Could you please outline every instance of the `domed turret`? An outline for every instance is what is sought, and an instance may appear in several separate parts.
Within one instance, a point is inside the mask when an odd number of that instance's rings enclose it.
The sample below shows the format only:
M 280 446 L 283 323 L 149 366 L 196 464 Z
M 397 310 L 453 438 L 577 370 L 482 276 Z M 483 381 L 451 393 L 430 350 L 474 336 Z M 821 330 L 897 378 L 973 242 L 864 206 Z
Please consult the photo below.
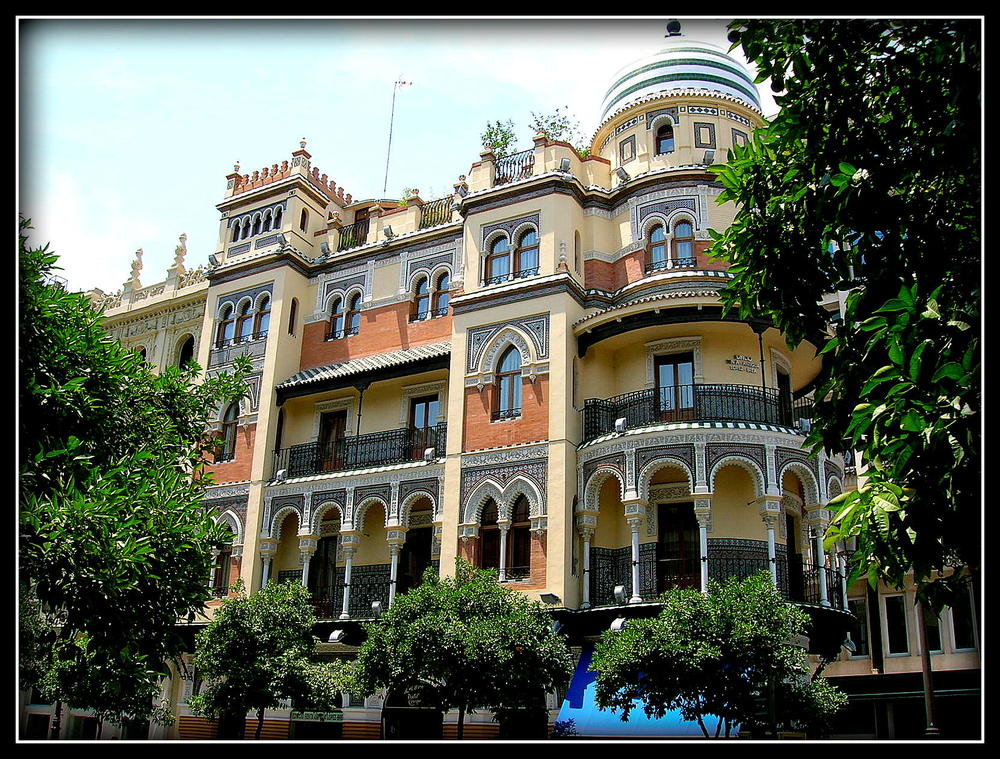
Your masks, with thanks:
M 669 38 L 665 47 L 656 53 L 632 62 L 618 71 L 603 99 L 600 119 L 601 123 L 611 114 L 642 98 L 674 90 L 707 90 L 733 97 L 760 112 L 761 108 L 758 93 L 749 70 L 718 46 L 682 36 L 675 21 L 668 29 Z

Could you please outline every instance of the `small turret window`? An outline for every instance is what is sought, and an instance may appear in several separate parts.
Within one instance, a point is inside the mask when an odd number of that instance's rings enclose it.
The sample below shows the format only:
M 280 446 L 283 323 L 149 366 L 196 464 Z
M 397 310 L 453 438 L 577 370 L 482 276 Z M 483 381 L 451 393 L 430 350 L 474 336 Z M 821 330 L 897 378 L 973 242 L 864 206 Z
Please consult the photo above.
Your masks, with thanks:
M 656 140 L 656 154 L 664 154 L 673 152 L 675 150 L 674 131 L 672 125 L 666 124 L 657 129 Z
M 449 274 L 446 272 L 439 276 L 433 298 L 432 307 L 432 317 L 445 316 L 447 314 L 449 299 Z
M 515 273 L 515 277 L 524 277 L 534 275 L 538 273 L 538 256 L 539 250 L 537 233 L 533 230 L 528 230 L 520 236 L 515 254 L 517 271 Z

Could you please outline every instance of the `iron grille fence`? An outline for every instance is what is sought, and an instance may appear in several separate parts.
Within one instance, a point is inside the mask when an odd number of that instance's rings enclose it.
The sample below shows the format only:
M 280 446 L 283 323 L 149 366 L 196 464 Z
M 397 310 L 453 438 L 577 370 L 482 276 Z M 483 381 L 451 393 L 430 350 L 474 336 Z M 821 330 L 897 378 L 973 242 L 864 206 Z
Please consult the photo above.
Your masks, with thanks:
M 305 443 L 276 451 L 274 455 L 274 474 L 285 469 L 287 477 L 294 477 L 404 462 L 422 459 L 427 448 L 434 448 L 437 455 L 443 455 L 446 442 L 446 423 L 422 429 L 404 428 L 343 438 L 327 443 Z
M 337 330 L 332 329 L 332 322 L 327 322 L 327 324 L 324 341 L 329 341 L 359 334 L 359 326 L 347 327 Z
M 604 399 L 586 399 L 584 409 L 584 438 L 589 440 L 615 431 L 615 420 L 624 419 L 627 429 L 662 423 L 688 421 L 736 421 L 765 423 L 791 427 L 801 419 L 810 417 L 812 398 L 804 398 L 793 402 L 790 397 L 772 388 L 764 388 L 746 385 L 710 384 L 693 384 L 648 389 Z
M 348 225 L 341 227 L 337 250 L 341 251 L 365 244 L 368 236 L 370 219 L 366 218 Z
M 420 207 L 420 220 L 419 229 L 426 228 L 450 222 L 452 218 L 452 208 L 453 200 L 452 196 L 448 196 L 429 202 Z
M 410 314 L 409 321 L 412 322 L 421 321 L 446 316 L 448 313 L 448 307 L 447 306 L 438 309 L 418 311 Z
M 496 160 L 496 175 L 494 186 L 505 184 L 515 180 L 531 176 L 534 159 L 534 149 L 529 149 Z
M 696 266 L 697 260 L 693 258 L 684 258 L 668 259 L 661 261 L 655 261 L 648 264 L 645 269 L 646 274 L 655 272 L 681 268 L 692 268 Z

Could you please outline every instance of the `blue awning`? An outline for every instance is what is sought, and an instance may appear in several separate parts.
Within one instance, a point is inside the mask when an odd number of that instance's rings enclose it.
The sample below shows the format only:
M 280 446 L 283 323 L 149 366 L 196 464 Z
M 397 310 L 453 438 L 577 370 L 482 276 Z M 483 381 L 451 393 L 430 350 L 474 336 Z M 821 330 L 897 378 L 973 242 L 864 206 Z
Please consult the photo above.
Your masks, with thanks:
M 682 719 L 680 712 L 668 712 L 662 719 L 651 718 L 646 715 L 640 700 L 635 701 L 635 708 L 631 710 L 627 722 L 621 721 L 621 712 L 608 709 L 600 709 L 595 702 L 596 673 L 588 671 L 593 655 L 593 646 L 587 645 L 583 650 L 565 699 L 562 704 L 557 721 L 573 720 L 576 733 L 582 736 L 610 738 L 704 738 L 704 734 L 697 722 Z M 713 733 L 716 719 L 712 718 L 711 722 L 706 721 L 706 727 Z M 736 736 L 738 729 L 731 730 L 731 736 Z

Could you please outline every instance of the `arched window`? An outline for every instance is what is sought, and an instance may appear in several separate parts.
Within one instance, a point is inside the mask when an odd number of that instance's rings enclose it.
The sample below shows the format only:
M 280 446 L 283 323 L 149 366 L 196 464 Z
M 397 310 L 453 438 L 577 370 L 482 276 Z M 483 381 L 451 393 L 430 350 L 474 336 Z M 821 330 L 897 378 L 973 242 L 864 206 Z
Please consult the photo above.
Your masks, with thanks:
M 253 230 L 252 234 L 255 236 L 261 234 L 261 229 L 262 219 L 260 215 L 257 215 L 254 220 L 253 225 Z
M 227 408 L 223 417 L 221 428 L 222 432 L 220 440 L 221 446 L 221 451 L 217 461 L 229 461 L 235 458 L 236 435 L 238 411 L 238 402 L 234 402 Z
M 234 309 L 231 304 L 227 304 L 224 308 L 220 316 L 220 320 L 217 332 L 216 347 L 221 348 L 231 343 L 234 337 L 235 324 L 234 317 Z
M 327 340 L 338 339 L 344 336 L 344 323 L 343 300 L 338 297 L 333 300 L 331 304 L 329 324 L 326 337 Z
M 263 215 L 262 227 L 262 231 L 266 232 L 270 231 L 272 223 L 272 214 L 270 208 Z
M 687 266 L 694 266 L 696 262 L 694 251 L 694 237 L 692 224 L 688 221 L 680 221 L 674 226 L 673 235 L 673 251 L 674 265 L 682 267 Z
M 215 570 L 213 574 L 212 591 L 212 596 L 216 598 L 228 596 L 229 582 L 231 568 L 232 550 L 232 544 L 235 538 L 231 528 L 227 525 L 223 525 L 226 529 L 228 539 L 225 547 L 220 550 L 215 562 Z
M 450 279 L 449 281 L 449 274 L 446 272 L 440 275 L 438 279 L 433 297 L 432 308 L 432 317 L 446 316 L 448 311 Z
M 655 152 L 657 155 L 669 153 L 675 150 L 674 133 L 672 125 L 665 124 L 658 128 L 656 136 L 656 148 Z
M 300 230 L 304 232 L 307 231 L 308 223 L 308 213 L 307 209 L 303 209 L 300 216 L 300 223 L 299 221 Z
M 518 244 L 515 252 L 516 266 L 515 277 L 524 277 L 538 274 L 538 256 L 539 250 L 537 233 L 533 230 L 528 230 L 519 237 Z
M 294 336 L 296 327 L 297 311 L 298 306 L 297 299 L 293 298 L 291 301 L 289 314 L 288 329 L 288 334 Z
M 193 359 L 194 349 L 194 337 L 189 335 L 181 346 L 178 356 L 178 366 L 183 367 Z
M 491 498 L 486 501 L 483 507 L 480 523 L 480 540 L 479 563 L 480 568 L 489 569 L 499 569 L 500 563 L 500 532 L 497 524 L 498 518 L 498 508 L 496 502 Z
M 507 281 L 510 275 L 510 252 L 509 243 L 506 237 L 498 237 L 491 245 L 487 259 L 484 285 Z
M 360 307 L 361 293 L 356 293 L 349 299 L 348 308 L 345 318 L 346 324 L 346 335 L 357 335 L 360 327 Z
M 495 420 L 519 417 L 521 413 L 522 384 L 521 375 L 522 356 L 516 347 L 510 346 L 504 353 L 499 362 L 496 377 L 496 391 L 497 401 L 493 417 Z
M 236 324 L 236 328 L 237 342 L 243 342 L 251 339 L 253 322 L 251 301 L 246 300 L 239 309 L 239 313 Z
M 429 317 L 430 296 L 429 291 L 429 283 L 427 277 L 421 277 L 417 284 L 415 302 L 414 320 L 421 320 Z
M 525 495 L 521 494 L 517 498 L 512 507 L 511 524 L 509 530 L 507 544 L 508 552 L 505 575 L 509 579 L 517 579 L 527 577 L 530 573 L 530 505 Z
M 231 242 L 237 242 L 240 237 L 240 224 L 238 221 L 233 224 L 232 229 Z
M 258 339 L 266 336 L 269 328 L 269 323 L 271 310 L 270 297 L 265 295 L 261 301 L 256 316 L 254 330 L 254 338 Z
M 244 239 L 250 236 L 250 225 L 251 223 L 249 218 L 245 218 L 242 227 L 241 239 Z
M 646 272 L 658 271 L 667 268 L 667 250 L 665 228 L 661 225 L 657 225 L 651 231 L 647 248 L 647 261 Z
M 281 226 L 282 213 L 282 209 L 283 208 L 279 207 L 275 209 L 274 215 L 274 219 L 273 223 L 272 228 L 276 230 L 280 230 Z

